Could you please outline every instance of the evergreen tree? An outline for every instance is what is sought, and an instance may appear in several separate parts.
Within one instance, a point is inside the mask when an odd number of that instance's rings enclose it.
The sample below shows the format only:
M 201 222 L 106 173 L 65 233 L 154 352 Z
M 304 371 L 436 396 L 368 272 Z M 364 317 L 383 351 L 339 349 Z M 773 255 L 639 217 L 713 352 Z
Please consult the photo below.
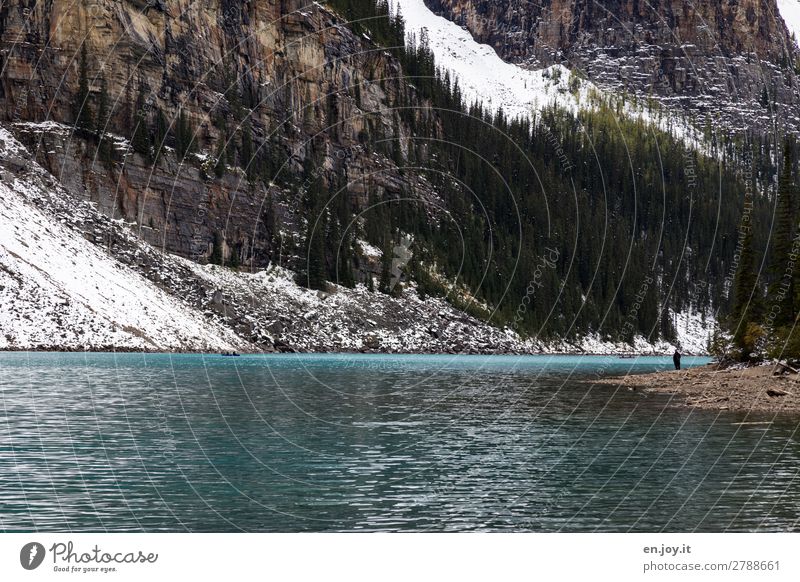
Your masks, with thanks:
M 300 284 L 312 289 L 326 290 L 327 273 L 325 252 L 326 232 L 326 219 L 321 194 L 322 186 L 320 177 L 316 177 L 309 186 L 306 198 L 306 203 L 309 209 L 307 227 L 304 242 L 304 257 L 303 272 L 297 280 Z
M 253 158 L 253 149 L 252 128 L 249 119 L 241 123 L 241 144 L 239 164 L 242 169 L 244 170 L 248 177 L 253 177 L 256 172 L 257 168 Z
M 97 120 L 97 124 L 96 124 L 98 133 L 101 137 L 105 133 L 109 120 L 109 99 L 107 83 L 104 75 L 101 75 L 100 80 L 100 89 L 98 97 Z
M 229 254 L 228 265 L 231 269 L 238 270 L 241 263 L 238 250 L 233 244 L 229 249 Z
M 382 247 L 381 274 L 378 287 L 381 292 L 386 293 L 391 293 L 392 289 L 391 280 L 392 275 L 391 270 L 393 255 L 393 251 L 391 242 L 391 238 L 387 236 Z
M 169 129 L 166 117 L 160 108 L 156 108 L 155 115 L 155 121 L 153 142 L 154 146 L 154 158 L 157 160 L 161 155 L 166 144 L 166 141 Z
M 226 157 L 225 140 L 224 136 L 220 138 L 216 153 L 216 159 L 214 167 L 214 173 L 217 178 L 221 178 L 224 176 L 226 169 Z
M 305 277 L 301 277 L 300 283 L 311 289 L 321 290 L 325 290 L 327 286 L 325 255 L 325 237 L 324 226 L 325 220 L 322 212 L 318 210 L 309 216 L 305 239 Z
M 126 78 L 123 102 L 120 114 L 121 124 L 118 128 L 121 133 L 129 137 L 129 132 L 133 122 L 134 108 L 131 91 L 132 77 L 130 71 L 130 67 L 128 66 L 126 74 Z
M 183 108 L 181 108 L 177 125 L 175 132 L 176 150 L 180 159 L 185 157 L 194 150 L 194 131 Z
M 151 150 L 150 135 L 147 116 L 147 91 L 144 83 L 140 81 L 139 88 L 137 95 L 134 116 L 134 122 L 132 138 L 131 139 L 133 150 L 149 159 L 151 156 Z
M 81 46 L 79 61 L 79 75 L 78 90 L 74 97 L 73 104 L 73 113 L 75 122 L 75 126 L 79 129 L 90 132 L 94 130 L 93 120 L 91 108 L 89 101 L 88 62 L 87 58 L 86 44 L 85 41 Z
M 793 272 L 787 270 L 790 264 L 793 240 L 794 208 L 793 156 L 794 144 L 788 135 L 784 143 L 783 163 L 778 188 L 777 204 L 775 225 L 770 263 L 770 273 L 772 280 L 769 288 L 768 301 L 774 311 L 773 326 L 777 328 L 794 323 L 796 314 L 794 285 L 795 279 Z
M 734 282 L 733 297 L 733 305 L 731 313 L 731 323 L 734 344 L 740 351 L 740 359 L 749 359 L 758 338 L 754 337 L 753 328 L 759 322 L 761 294 L 755 269 L 755 256 L 753 248 L 753 229 L 747 220 L 743 220 L 740 228 L 743 232 L 739 262 Z
M 218 232 L 214 232 L 213 241 L 212 251 L 209 259 L 209 263 L 216 265 L 222 265 L 223 261 L 223 240 Z
M 97 123 L 98 141 L 98 157 L 102 163 L 108 166 L 113 162 L 113 153 L 110 139 L 106 135 L 106 129 L 109 122 L 109 100 L 107 83 L 104 74 L 100 79 L 100 90 L 98 98 Z

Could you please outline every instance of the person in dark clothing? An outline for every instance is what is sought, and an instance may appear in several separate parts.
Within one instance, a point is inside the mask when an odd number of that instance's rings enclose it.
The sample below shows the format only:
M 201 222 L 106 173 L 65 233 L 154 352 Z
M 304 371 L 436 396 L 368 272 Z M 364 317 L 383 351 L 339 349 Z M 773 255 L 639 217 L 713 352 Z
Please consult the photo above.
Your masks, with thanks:
M 680 370 L 681 368 L 681 355 L 677 348 L 673 355 L 673 362 L 676 370 Z

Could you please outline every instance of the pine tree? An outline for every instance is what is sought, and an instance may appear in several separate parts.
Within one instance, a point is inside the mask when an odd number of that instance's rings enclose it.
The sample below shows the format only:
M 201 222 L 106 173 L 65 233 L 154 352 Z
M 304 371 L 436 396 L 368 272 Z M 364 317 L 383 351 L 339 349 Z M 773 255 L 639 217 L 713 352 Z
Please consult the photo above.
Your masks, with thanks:
M 163 112 L 160 108 L 156 108 L 155 117 L 154 135 L 153 139 L 154 149 L 154 158 L 157 160 L 161 155 L 164 149 L 169 129 L 167 120 Z
M 325 222 L 323 214 L 318 210 L 309 216 L 305 240 L 305 277 L 301 277 L 301 284 L 311 289 L 321 290 L 325 290 L 327 285 L 325 258 L 325 234 L 324 224 Z
M 253 159 L 253 151 L 252 128 L 249 120 L 245 120 L 241 126 L 241 135 L 240 166 L 245 172 L 248 177 L 252 177 L 257 169 Z
M 100 82 L 100 92 L 98 97 L 97 128 L 99 142 L 98 145 L 98 157 L 102 163 L 108 166 L 113 162 L 113 154 L 110 140 L 106 135 L 106 128 L 109 123 L 109 100 L 107 83 L 105 77 L 101 75 Z
M 740 359 L 749 359 L 755 347 L 754 326 L 757 326 L 760 314 L 761 292 L 758 285 L 758 279 L 755 269 L 755 257 L 753 247 L 753 230 L 749 220 L 749 215 L 745 214 L 748 220 L 743 220 L 740 228 L 743 232 L 739 262 L 734 282 L 733 299 L 733 305 L 731 313 L 731 325 L 734 345 L 740 350 Z
M 391 271 L 391 267 L 393 255 L 391 241 L 390 237 L 386 237 L 382 249 L 381 274 L 378 287 L 381 292 L 389 294 L 392 290 L 391 283 L 391 279 L 392 275 Z
M 194 132 L 189 121 L 184 109 L 181 108 L 177 125 L 175 132 L 176 134 L 176 148 L 179 158 L 183 158 L 193 151 L 194 147 Z
M 98 97 L 97 122 L 96 124 L 98 133 L 101 137 L 105 133 L 107 125 L 109 121 L 109 99 L 107 83 L 104 75 L 101 75 L 100 80 L 100 89 Z
M 209 263 L 216 265 L 222 265 L 223 261 L 223 240 L 219 233 L 215 231 L 213 238 L 213 243 L 212 250 L 211 254 L 209 258 Z
M 306 195 L 306 202 L 308 210 L 307 217 L 308 221 L 305 236 L 304 258 L 305 256 L 304 273 L 297 279 L 300 284 L 312 289 L 322 290 L 326 289 L 327 274 L 325 248 L 327 226 L 322 199 L 322 189 L 321 178 L 317 177 L 309 185 Z
M 85 131 L 93 131 L 94 127 L 89 97 L 88 65 L 86 49 L 86 42 L 81 45 L 79 65 L 79 77 L 78 90 L 74 97 L 73 106 L 73 113 L 76 127 Z
M 132 77 L 130 71 L 130 67 L 128 66 L 126 74 L 126 79 L 124 91 L 124 96 L 120 113 L 121 123 L 117 129 L 127 137 L 133 122 L 133 102 L 131 92 Z
M 228 265 L 231 269 L 238 270 L 241 264 L 238 249 L 233 244 L 229 249 L 229 254 Z
M 216 153 L 216 159 L 214 167 L 214 173 L 217 178 L 221 178 L 224 176 L 226 169 L 226 161 L 225 138 L 224 136 L 221 136 L 219 142 Z
M 269 239 L 269 254 L 270 260 L 280 264 L 282 258 L 283 236 L 278 223 L 278 216 L 275 208 L 274 193 L 269 193 L 262 218 L 262 222 Z
M 793 240 L 794 207 L 793 158 L 794 143 L 787 135 L 784 146 L 783 165 L 778 186 L 778 191 L 775 229 L 773 233 L 773 243 L 769 269 L 772 280 L 769 288 L 768 301 L 775 311 L 773 324 L 776 329 L 794 323 L 796 314 L 794 280 L 793 273 L 786 271 L 789 266 Z
M 133 134 L 131 139 L 133 150 L 149 159 L 151 156 L 151 147 L 146 106 L 146 88 L 143 82 L 140 82 L 136 100 L 136 104 L 134 116 L 134 121 Z

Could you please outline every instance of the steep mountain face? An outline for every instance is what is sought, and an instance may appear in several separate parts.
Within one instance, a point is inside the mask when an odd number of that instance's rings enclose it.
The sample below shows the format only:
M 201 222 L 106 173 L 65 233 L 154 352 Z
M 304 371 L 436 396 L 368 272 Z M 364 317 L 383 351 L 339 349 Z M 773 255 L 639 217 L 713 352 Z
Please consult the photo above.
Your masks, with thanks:
M 589 1 L 579 0 L 545 0 L 541 2 L 518 0 L 424 0 L 434 11 L 467 28 L 479 42 L 490 44 L 506 60 L 535 68 L 559 63 L 578 70 L 602 87 L 658 99 L 669 108 L 678 107 L 703 123 L 719 120 L 726 129 L 771 129 L 774 121 L 798 128 L 800 99 L 795 68 L 796 48 L 779 13 L 775 0 L 760 0 L 687 2 L 676 0 L 657 0 L 649 2 L 634 0 Z
M 411 287 L 402 299 L 368 291 L 363 285 L 353 290 L 332 285 L 328 294 L 298 287 L 292 272 L 275 266 L 252 274 L 212 265 L 202 265 L 153 248 L 121 221 L 110 221 L 90 203 L 73 199 L 8 131 L 0 129 L 0 350 L 84 350 L 242 352 L 309 351 L 523 353 L 545 349 L 556 351 L 626 351 L 626 346 L 598 342 L 549 346 L 525 340 L 511 330 L 502 330 L 460 312 L 442 299 L 421 298 Z M 694 335 L 687 336 L 686 348 L 701 351 L 705 345 Z
M 718 158 L 693 150 L 693 144 L 626 115 L 599 99 L 592 108 L 577 107 L 578 101 L 598 92 L 560 67 L 516 80 L 522 93 L 531 79 L 543 98 L 570 93 L 574 108 L 541 107 L 539 115 L 510 120 L 490 106 L 467 103 L 454 78 L 437 71 L 438 60 L 421 34 L 405 48 L 403 19 L 390 17 L 385 3 L 368 0 L 332 0 L 331 9 L 299 2 L 214 0 L 155 2 L 97 0 L 78 4 L 53 0 L 43 3 L 5 2 L 0 9 L 0 109 L 2 122 L 55 181 L 53 200 L 64 198 L 54 221 L 69 220 L 69 207 L 93 209 L 90 228 L 76 227 L 84 237 L 193 308 L 214 315 L 252 349 L 433 349 L 520 350 L 569 345 L 658 345 L 712 324 L 731 267 L 742 195 L 739 160 L 751 155 L 732 141 L 721 141 Z M 758 179 L 766 184 L 771 173 L 769 148 L 752 147 Z M 151 259 L 155 248 L 184 257 Z M 19 210 L 26 207 L 11 190 L 4 192 Z M 753 215 L 767 216 L 769 208 L 760 200 Z M 21 274 L 25 266 L 8 259 L 9 269 Z M 117 228 L 136 234 L 137 242 L 119 234 Z M 467 53 L 493 53 L 476 44 Z M 15 177 L 26 170 L 22 164 L 8 170 Z M 339 318 L 343 306 L 356 316 Z M 295 286 L 292 270 L 307 288 Z M 475 344 L 458 337 L 484 337 Z M 3 219 L 13 225 L 16 210 Z M 487 321 L 506 330 L 481 327 Z
M 426 197 L 425 183 L 408 184 L 388 158 L 366 146 L 379 138 L 398 139 L 403 150 L 410 130 L 391 107 L 400 93 L 414 92 L 400 78 L 398 61 L 351 31 L 320 5 L 294 1 L 179 0 L 163 2 L 105 0 L 29 2 L 22 0 L 2 3 L 0 18 L 3 62 L 0 83 L 0 112 L 43 164 L 73 193 L 97 203 L 103 213 L 137 223 L 146 241 L 195 260 L 209 258 L 218 239 L 225 259 L 260 267 L 278 253 L 273 224 L 279 222 L 287 233 L 301 230 L 295 211 L 304 194 L 297 176 L 313 161 L 322 167 L 317 176 L 329 187 L 336 174 L 349 182 L 348 195 L 355 210 L 364 209 L 368 190 L 382 198 L 413 190 Z M 104 163 L 97 143 L 72 129 L 81 78 L 81 47 L 86 47 L 87 96 L 84 104 L 97 121 L 102 100 L 107 100 L 108 116 L 98 124 L 111 135 L 112 161 Z M 130 137 L 136 123 L 147 124 L 146 139 L 152 140 L 159 155 L 155 164 L 116 135 Z M 193 139 L 190 153 L 184 158 L 174 135 L 180 133 L 181 114 Z M 223 146 L 228 168 L 213 168 Z M 431 114 L 422 107 L 414 115 L 427 123 Z

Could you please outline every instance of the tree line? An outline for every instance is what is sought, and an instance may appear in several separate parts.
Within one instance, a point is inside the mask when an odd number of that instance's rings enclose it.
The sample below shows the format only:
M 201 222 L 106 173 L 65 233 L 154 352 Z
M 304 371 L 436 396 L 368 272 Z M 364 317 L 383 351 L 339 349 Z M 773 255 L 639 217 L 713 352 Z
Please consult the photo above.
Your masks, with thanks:
M 351 22 L 350 27 L 390 51 L 400 64 L 404 81 L 376 79 L 396 89 L 391 132 L 369 118 L 358 141 L 371 153 L 382 155 L 404 176 L 423 176 L 434 188 L 441 205 L 435 210 L 410 186 L 382 195 L 369 182 L 356 184 L 346 165 L 324 170 L 325 145 L 313 139 L 301 171 L 287 167 L 284 130 L 276 126 L 267 143 L 257 141 L 249 121 L 248 108 L 232 67 L 225 67 L 220 82 L 228 107 L 211 117 L 220 134 L 209 171 L 220 178 L 229 165 L 239 165 L 251 180 L 276 181 L 290 188 L 306 184 L 300 205 L 301 229 L 287 244 L 301 284 L 324 290 L 331 280 L 350 287 L 360 281 L 377 292 L 402 294 L 403 285 L 389 285 L 393 251 L 403 237 L 411 237 L 412 257 L 403 268 L 405 281 L 414 281 L 420 294 L 446 297 L 463 309 L 531 336 L 570 339 L 597 332 L 603 339 L 628 340 L 639 334 L 649 339 L 676 339 L 673 313 L 691 309 L 729 321 L 740 319 L 765 327 L 759 301 L 740 302 L 749 283 L 742 271 L 767 245 L 774 194 L 770 187 L 775 176 L 774 149 L 767 138 L 706 132 L 714 155 L 699 154 L 680 137 L 620 115 L 617 106 L 600 100 L 576 114 L 551 105 L 528 119 L 510 119 L 502 111 L 492 112 L 479 103 L 466 103 L 457 80 L 439 69 L 424 34 L 407 42 L 403 18 L 376 0 L 332 0 L 331 7 Z M 132 149 L 153 160 L 159 156 L 152 144 L 170 143 L 182 157 L 196 149 L 194 129 L 182 110 L 171 127 L 156 106 L 147 106 L 148 88 L 140 82 L 135 95 L 124 98 Z M 78 129 L 97 132 L 103 149 L 102 121 L 109 117 L 103 79 L 95 111 L 89 108 L 85 53 L 82 49 L 75 118 Z M 383 250 L 380 268 L 375 278 L 357 247 L 360 239 Z M 324 104 L 330 135 L 336 132 L 337 95 Z M 269 206 L 264 223 L 270 237 L 277 238 L 281 227 Z M 751 239 L 739 237 L 744 210 L 752 218 Z M 360 82 L 355 79 L 348 92 L 360 108 Z M 401 147 L 398 126 L 408 127 L 411 138 Z M 368 191 L 367 209 L 357 206 L 358 191 Z M 790 225 L 781 236 L 783 248 L 797 229 Z M 554 248 L 559 258 L 541 265 Z M 754 336 L 746 324 L 740 338 Z M 434 110 L 436 115 L 420 115 L 420 108 Z

